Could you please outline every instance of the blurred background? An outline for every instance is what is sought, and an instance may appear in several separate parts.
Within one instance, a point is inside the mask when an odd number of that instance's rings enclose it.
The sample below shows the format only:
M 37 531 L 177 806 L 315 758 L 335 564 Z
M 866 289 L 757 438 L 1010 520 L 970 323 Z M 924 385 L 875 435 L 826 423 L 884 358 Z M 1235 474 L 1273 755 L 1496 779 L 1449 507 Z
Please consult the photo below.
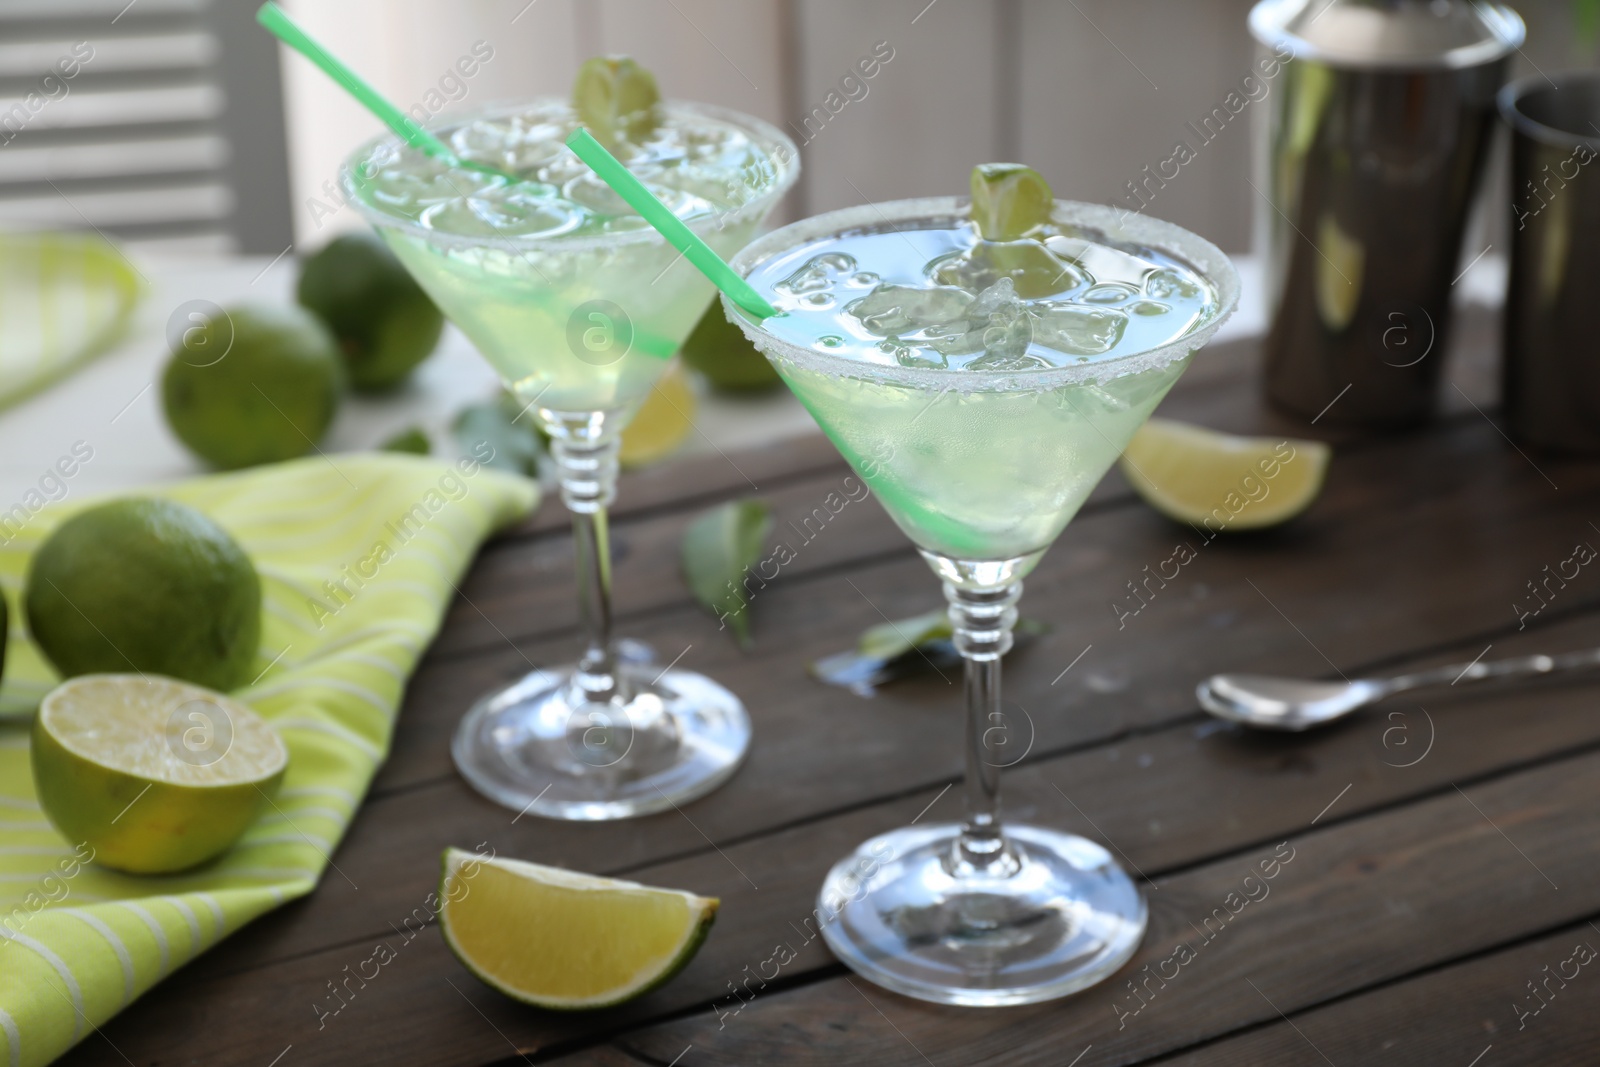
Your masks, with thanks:
M 1169 156 L 1187 121 L 1198 123 L 1248 73 L 1255 48 L 1245 28 L 1246 0 L 608 0 L 287 0 L 289 12 L 396 101 L 434 113 L 497 99 L 566 92 L 582 57 L 628 52 L 655 72 L 666 95 L 719 103 L 762 116 L 801 142 L 805 173 L 777 221 L 870 200 L 961 192 L 972 163 L 993 159 L 1021 160 L 1043 171 L 1061 196 L 1116 204 L 1144 168 Z M 302 59 L 286 54 L 252 22 L 253 0 L 0 0 L 0 111 L 12 106 L 72 40 L 93 40 L 97 54 L 70 87 L 0 151 L 0 228 L 72 228 L 93 225 L 138 253 L 277 252 L 360 224 L 328 195 L 339 164 L 357 142 L 379 131 L 377 123 Z M 1249 250 L 1254 198 L 1248 178 L 1252 117 L 1248 107 L 1161 191 L 1148 210 L 1208 236 L 1231 253 Z M 1514 5 L 1529 24 L 1528 43 L 1514 62 L 1513 75 L 1594 65 L 1595 42 L 1584 38 L 1571 0 L 1524 0 Z M 454 65 L 480 41 L 493 51 L 471 78 L 461 78 Z M 849 78 L 875 47 L 890 57 L 871 80 Z

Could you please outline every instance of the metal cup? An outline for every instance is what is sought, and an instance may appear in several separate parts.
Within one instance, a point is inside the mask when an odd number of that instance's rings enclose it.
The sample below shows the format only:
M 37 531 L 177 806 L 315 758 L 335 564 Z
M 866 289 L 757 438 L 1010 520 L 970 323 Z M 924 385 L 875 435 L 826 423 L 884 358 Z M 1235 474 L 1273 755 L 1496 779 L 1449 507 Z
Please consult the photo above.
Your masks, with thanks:
M 1500 113 L 1512 132 L 1511 270 L 1504 315 L 1503 405 L 1509 434 L 1520 443 L 1552 451 L 1600 452 L 1600 354 L 1595 345 L 1596 303 L 1600 290 L 1600 167 L 1589 166 L 1600 153 L 1600 73 L 1589 71 L 1557 75 L 1553 80 L 1539 75 L 1506 86 L 1498 98 Z
M 1266 110 L 1257 152 L 1258 238 L 1264 245 L 1270 319 L 1265 343 L 1267 395 L 1276 406 L 1313 421 L 1379 428 L 1402 428 L 1432 416 L 1449 325 L 1451 288 L 1459 268 L 1463 236 L 1494 129 L 1494 96 L 1506 77 L 1507 57 L 1523 40 L 1523 23 L 1508 7 L 1457 0 L 1261 0 L 1249 16 L 1253 35 L 1280 56 L 1290 52 L 1280 90 Z

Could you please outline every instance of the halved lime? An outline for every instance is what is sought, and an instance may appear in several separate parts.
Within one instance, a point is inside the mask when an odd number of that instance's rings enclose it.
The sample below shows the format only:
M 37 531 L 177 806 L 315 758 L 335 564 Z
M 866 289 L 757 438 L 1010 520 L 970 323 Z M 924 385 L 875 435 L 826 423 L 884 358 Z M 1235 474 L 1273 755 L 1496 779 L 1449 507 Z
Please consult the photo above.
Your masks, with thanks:
M 278 735 L 249 708 L 217 692 L 158 675 L 100 674 L 73 678 L 46 695 L 33 725 L 31 757 L 37 797 L 49 819 L 68 842 L 88 844 L 101 864 L 133 873 L 164 873 L 190 868 L 225 851 L 252 823 L 278 787 L 287 766 L 288 752 Z
M 544 1008 L 566 1010 L 600 1008 L 633 999 L 666 982 L 689 962 L 705 939 L 720 901 L 679 890 L 655 888 L 511 859 L 483 856 L 452 848 L 443 853 L 440 925 L 447 946 L 476 977 L 514 999 Z
M 573 84 L 572 103 L 579 119 L 599 141 L 612 147 L 620 140 L 639 143 L 654 130 L 660 120 L 656 108 L 661 98 L 654 76 L 628 56 L 593 57 L 582 64 Z
M 1304 511 L 1319 494 L 1331 453 L 1326 443 L 1302 439 L 1235 436 L 1176 421 L 1152 417 L 1134 436 L 1119 460 L 1123 472 L 1144 501 L 1169 518 L 1214 530 L 1256 529 L 1282 523 Z
M 970 180 L 971 196 L 971 217 L 983 239 L 989 241 L 1015 241 L 1049 220 L 1054 203 L 1053 194 L 1047 182 L 1036 170 L 1017 163 L 988 163 L 974 167 Z

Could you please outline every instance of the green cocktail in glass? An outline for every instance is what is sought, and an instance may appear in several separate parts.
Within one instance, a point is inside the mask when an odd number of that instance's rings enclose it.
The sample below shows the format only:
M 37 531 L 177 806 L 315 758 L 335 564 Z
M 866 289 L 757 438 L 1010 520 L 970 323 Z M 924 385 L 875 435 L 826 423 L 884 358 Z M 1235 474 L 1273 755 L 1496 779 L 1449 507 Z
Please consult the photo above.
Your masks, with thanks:
M 893 990 L 938 1002 L 984 1005 L 1034 1002 L 1082 989 L 1115 971 L 1137 948 L 1147 917 L 1140 893 L 1102 847 L 1068 833 L 998 822 L 998 760 L 984 744 L 1006 722 L 1000 706 L 1000 658 L 1010 646 L 1022 578 L 1031 571 L 1132 436 L 1237 302 L 1238 278 L 1220 250 L 1176 226 L 1095 206 L 1052 200 L 1038 176 L 1026 171 L 1039 190 L 1031 217 L 1025 202 L 972 222 L 969 201 L 952 198 L 903 201 L 833 212 L 777 230 L 744 249 L 731 264 L 783 314 L 757 322 L 724 299 L 724 307 L 762 351 L 941 578 L 967 676 L 966 823 L 900 829 L 870 840 L 830 871 L 817 903 L 828 945 L 851 968 Z M 1000 167 L 988 175 L 998 184 L 1021 169 Z
M 607 138 L 614 153 L 712 247 L 727 255 L 744 244 L 798 174 L 797 151 L 783 134 L 756 119 L 714 107 L 655 100 L 654 81 L 627 61 L 590 61 L 579 78 L 578 105 L 554 98 L 457 118 L 432 130 L 463 160 L 516 174 L 521 180 L 427 157 L 392 137 L 375 140 L 352 155 L 341 176 L 347 194 L 448 317 L 470 338 L 549 436 L 565 503 L 573 515 L 588 650 L 574 665 L 538 671 L 480 701 L 463 720 L 452 747 L 457 766 L 474 787 L 511 808 L 566 819 L 611 819 L 660 810 L 703 794 L 731 776 L 749 745 L 749 716 L 732 693 L 696 673 L 621 658 L 612 646 L 606 508 L 615 496 L 619 434 L 655 385 L 711 299 L 713 287 L 565 147 L 564 140 L 581 123 Z M 584 106 L 585 76 L 607 81 L 599 100 L 612 111 Z

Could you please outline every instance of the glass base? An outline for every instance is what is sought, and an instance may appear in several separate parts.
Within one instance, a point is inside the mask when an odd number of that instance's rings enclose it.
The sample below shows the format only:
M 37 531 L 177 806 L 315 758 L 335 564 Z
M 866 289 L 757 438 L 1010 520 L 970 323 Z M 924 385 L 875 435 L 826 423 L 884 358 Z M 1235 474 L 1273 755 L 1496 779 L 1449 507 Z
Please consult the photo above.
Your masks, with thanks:
M 477 791 L 512 810 L 563 820 L 600 821 L 650 814 L 681 805 L 710 792 L 733 775 L 748 750 L 751 731 L 747 710 L 733 693 L 698 673 L 668 669 L 622 657 L 616 669 L 632 699 L 594 699 L 594 679 L 574 665 L 530 674 L 508 688 L 486 695 L 465 715 L 453 739 L 452 754 L 458 770 Z
M 952 824 L 901 829 L 873 838 L 832 868 L 817 899 L 824 940 L 837 957 L 860 975 L 892 991 L 936 1003 L 981 1006 L 1025 1004 L 1057 998 L 1091 986 L 1112 974 L 1135 953 L 1147 924 L 1145 899 L 1103 848 L 1081 837 L 1034 827 L 1007 824 L 1004 831 L 1011 858 L 995 865 L 998 875 L 962 870 L 957 847 L 962 827 Z

